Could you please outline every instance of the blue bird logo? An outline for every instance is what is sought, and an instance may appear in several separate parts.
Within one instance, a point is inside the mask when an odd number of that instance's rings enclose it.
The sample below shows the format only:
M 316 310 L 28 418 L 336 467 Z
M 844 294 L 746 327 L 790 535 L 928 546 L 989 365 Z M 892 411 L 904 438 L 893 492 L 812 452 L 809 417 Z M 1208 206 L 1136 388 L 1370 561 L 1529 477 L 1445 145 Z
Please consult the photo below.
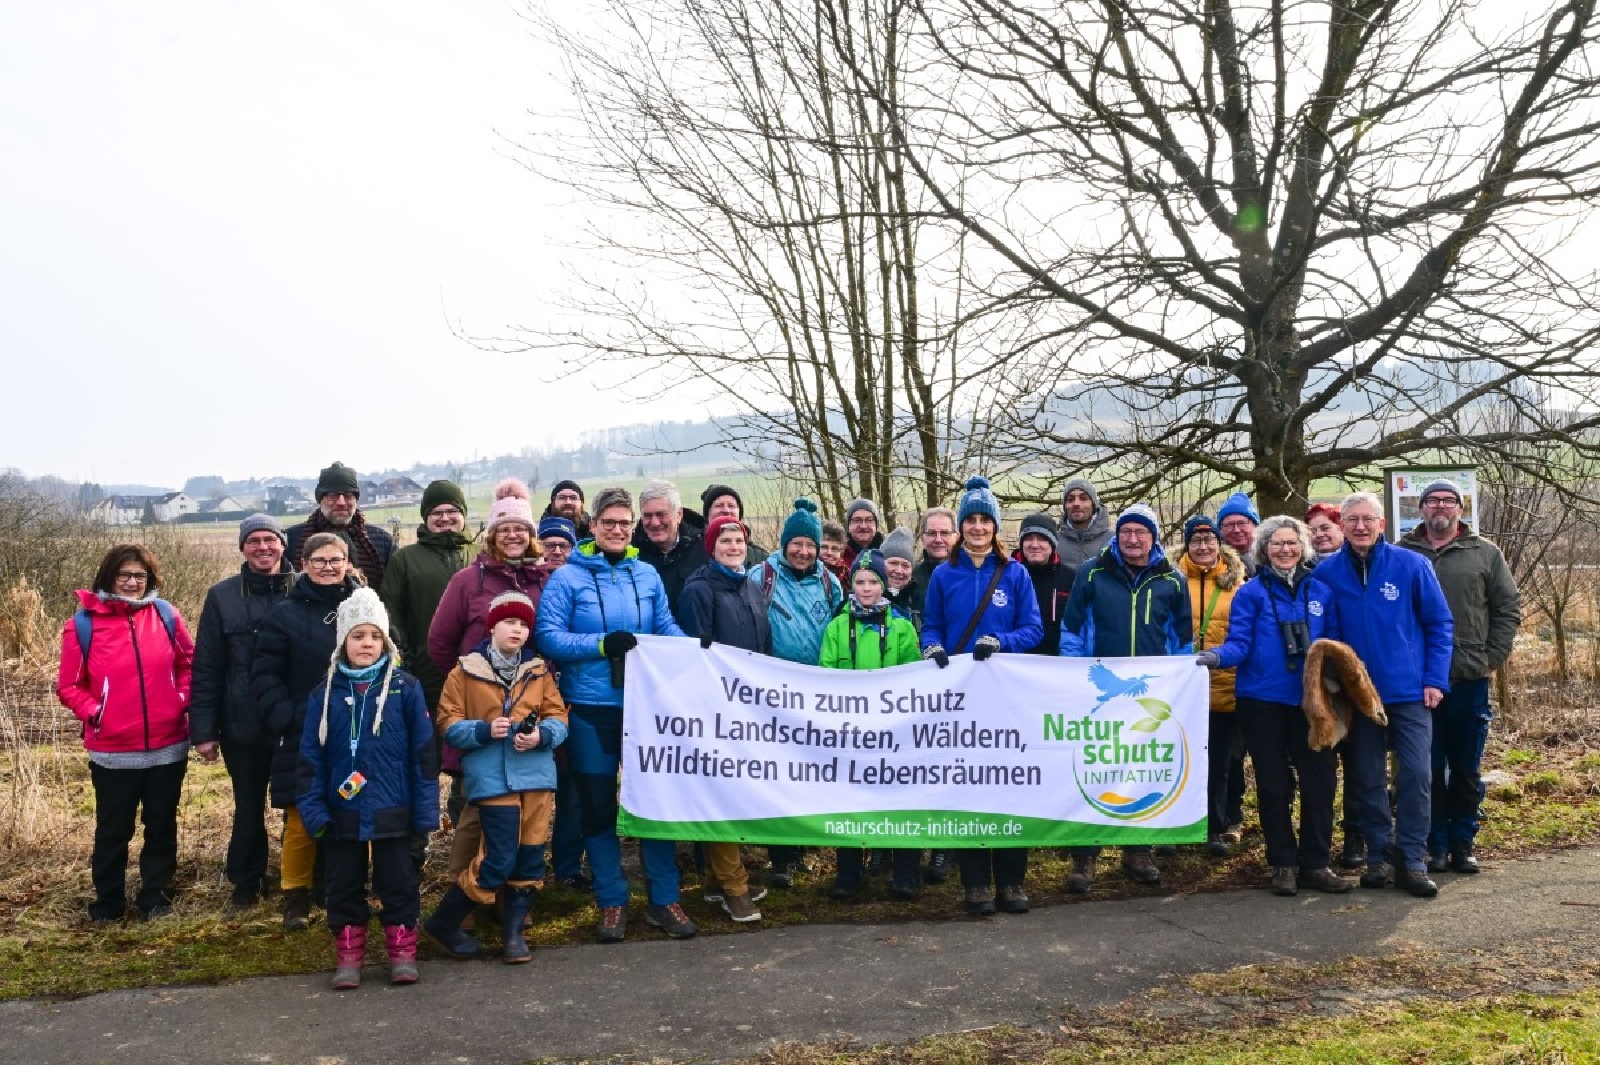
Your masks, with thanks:
M 1097 700 L 1096 710 L 1109 701 L 1120 696 L 1138 697 L 1148 692 L 1147 681 L 1153 678 L 1154 674 L 1146 674 L 1131 678 L 1121 678 L 1103 664 L 1097 662 L 1089 666 L 1088 678 L 1101 693 Z

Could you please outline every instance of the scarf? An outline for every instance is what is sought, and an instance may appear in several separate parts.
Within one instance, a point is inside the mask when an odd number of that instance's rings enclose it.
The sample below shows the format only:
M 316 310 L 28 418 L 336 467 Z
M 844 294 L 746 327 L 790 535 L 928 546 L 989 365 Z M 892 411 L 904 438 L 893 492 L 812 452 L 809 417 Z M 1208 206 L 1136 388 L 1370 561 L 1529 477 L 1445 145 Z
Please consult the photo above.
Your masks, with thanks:
M 359 510 L 355 511 L 349 523 L 341 526 L 330 521 L 319 509 L 313 510 L 306 523 L 310 533 L 324 532 L 343 533 L 349 537 L 355 548 L 355 561 L 365 578 L 368 587 L 380 592 L 383 575 L 383 564 L 368 533 L 365 515 Z
M 887 624 L 889 606 L 888 602 L 882 599 L 872 607 L 863 607 L 852 592 L 848 599 L 850 612 L 850 616 L 859 624 L 876 625 L 882 626 Z
M 504 685 L 509 689 L 516 675 L 522 661 L 521 649 L 507 654 L 500 652 L 491 641 L 487 648 L 487 657 L 491 667 Z

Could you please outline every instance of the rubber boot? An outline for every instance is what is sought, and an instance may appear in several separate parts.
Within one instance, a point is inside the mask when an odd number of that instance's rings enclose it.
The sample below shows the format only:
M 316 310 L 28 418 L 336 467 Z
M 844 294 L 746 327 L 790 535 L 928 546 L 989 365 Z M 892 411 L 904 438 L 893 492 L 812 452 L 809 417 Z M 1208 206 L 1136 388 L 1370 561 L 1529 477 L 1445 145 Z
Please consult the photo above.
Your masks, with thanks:
M 352 990 L 358 988 L 361 982 L 361 971 L 366 947 L 366 928 L 362 926 L 348 925 L 335 930 L 333 934 L 336 958 L 336 968 L 331 985 L 334 990 Z
M 452 885 L 441 899 L 433 914 L 422 923 L 422 929 L 453 958 L 468 959 L 477 957 L 480 952 L 480 945 L 477 939 L 461 930 L 462 921 L 474 910 L 475 906 L 458 885 Z
M 415 984 L 419 979 L 417 960 L 417 931 L 416 926 L 388 925 L 384 927 L 386 949 L 390 965 L 389 983 L 395 985 Z
M 524 938 L 524 924 L 534 903 L 535 891 L 530 887 L 507 889 L 502 933 L 503 945 L 503 961 L 507 964 L 521 964 L 531 960 L 531 952 Z

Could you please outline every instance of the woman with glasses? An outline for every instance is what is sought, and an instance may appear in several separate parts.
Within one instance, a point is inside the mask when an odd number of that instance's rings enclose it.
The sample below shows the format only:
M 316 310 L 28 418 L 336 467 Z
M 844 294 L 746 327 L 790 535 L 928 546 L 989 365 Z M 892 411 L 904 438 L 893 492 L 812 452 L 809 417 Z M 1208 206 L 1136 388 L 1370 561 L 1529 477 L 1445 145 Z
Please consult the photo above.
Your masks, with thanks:
M 270 796 L 272 807 L 285 810 L 280 874 L 283 893 L 283 928 L 287 933 L 308 927 L 317 846 L 307 834 L 295 805 L 297 764 L 309 694 L 323 682 L 336 646 L 336 619 L 338 607 L 363 581 L 351 561 L 350 543 L 336 533 L 320 532 L 307 537 L 302 546 L 301 574 L 283 602 L 271 611 L 261 625 L 251 670 L 251 692 L 277 742 L 271 769 Z
M 95 897 L 88 914 L 95 923 L 121 920 L 126 914 L 125 871 L 136 818 L 142 814 L 144 840 L 139 859 L 141 882 L 135 905 L 145 919 L 171 915 L 171 884 L 176 867 L 178 807 L 189 748 L 188 708 L 194 643 L 176 609 L 157 596 L 161 580 L 154 556 L 139 544 L 114 546 L 101 561 L 91 589 L 76 591 L 81 608 L 64 626 L 56 694 L 82 724 L 95 798 L 96 821 L 91 866 Z

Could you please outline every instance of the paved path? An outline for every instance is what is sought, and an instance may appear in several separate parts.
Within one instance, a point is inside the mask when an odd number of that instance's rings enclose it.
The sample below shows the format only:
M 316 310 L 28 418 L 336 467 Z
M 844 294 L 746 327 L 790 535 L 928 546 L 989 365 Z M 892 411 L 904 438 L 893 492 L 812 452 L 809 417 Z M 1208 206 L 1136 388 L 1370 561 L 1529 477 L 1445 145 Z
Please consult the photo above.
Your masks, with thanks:
M 539 950 L 532 963 L 515 969 L 493 962 L 424 962 L 422 985 L 397 990 L 382 983 L 382 969 L 368 968 L 369 986 L 351 994 L 326 991 L 326 974 L 249 980 L 224 986 L 112 992 L 66 1002 L 31 1001 L 0 1004 L 1 1060 L 31 1063 L 334 1063 L 397 1065 L 494 1063 L 580 1057 L 716 1061 L 751 1056 L 777 1040 L 814 1040 L 846 1036 L 867 1042 L 894 1041 L 1000 1023 L 1052 1024 L 1065 1006 L 1106 1006 L 1186 974 L 1255 962 L 1332 960 L 1352 953 L 1379 954 L 1414 945 L 1447 952 L 1596 934 L 1595 902 L 1600 901 L 1600 850 L 1575 850 L 1533 861 L 1499 863 L 1477 878 L 1447 877 L 1439 899 L 1423 903 L 1395 890 L 1277 900 L 1263 891 L 1060 906 L 1019 917 L 892 925 L 795 927 L 752 934 Z

